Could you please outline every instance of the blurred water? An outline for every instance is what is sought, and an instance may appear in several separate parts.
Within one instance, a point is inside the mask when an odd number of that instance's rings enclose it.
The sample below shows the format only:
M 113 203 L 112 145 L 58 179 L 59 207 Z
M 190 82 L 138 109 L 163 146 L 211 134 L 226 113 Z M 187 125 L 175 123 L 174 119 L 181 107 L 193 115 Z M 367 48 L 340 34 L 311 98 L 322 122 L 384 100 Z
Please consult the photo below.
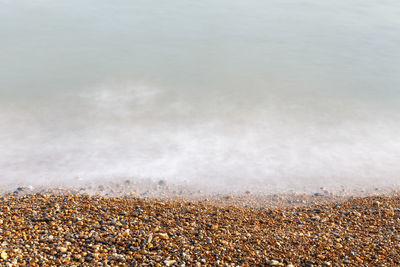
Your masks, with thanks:
M 400 3 L 396 1 L 324 1 L 255 0 L 153 1 L 104 1 L 47 1 L 0 0 L 0 178 L 3 183 L 53 183 L 59 181 L 70 182 L 74 177 L 112 179 L 119 177 L 151 177 L 209 185 L 215 188 L 254 187 L 275 190 L 287 189 L 302 190 L 323 185 L 360 187 L 371 186 L 387 186 L 398 182 L 400 171 L 400 126 L 399 122 L 400 78 Z

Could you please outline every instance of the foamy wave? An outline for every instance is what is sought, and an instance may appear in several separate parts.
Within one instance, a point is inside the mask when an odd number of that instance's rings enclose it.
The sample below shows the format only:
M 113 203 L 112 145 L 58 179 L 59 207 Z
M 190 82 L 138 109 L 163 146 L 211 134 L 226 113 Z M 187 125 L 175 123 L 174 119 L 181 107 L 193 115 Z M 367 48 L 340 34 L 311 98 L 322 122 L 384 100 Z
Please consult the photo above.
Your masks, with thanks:
M 374 113 L 375 118 L 368 120 L 349 117 L 344 120 L 335 119 L 332 112 L 325 114 L 326 120 L 317 119 L 319 114 L 304 116 L 311 110 L 298 107 L 296 113 L 274 106 L 245 113 L 241 112 L 242 119 L 228 121 L 236 116 L 208 116 L 206 120 L 188 119 L 192 115 L 196 117 L 195 111 L 177 100 L 162 104 L 164 91 L 145 86 L 117 86 L 110 84 L 85 90 L 80 96 L 78 114 L 68 111 L 56 122 L 41 118 L 39 114 L 32 114 L 29 120 L 16 120 L 24 116 L 16 111 L 12 119 L 2 120 L 4 125 L 8 125 L 7 130 L 2 132 L 2 139 L 0 166 L 2 170 L 2 181 L 45 183 L 66 182 L 78 176 L 87 179 L 101 178 L 108 180 L 118 177 L 150 177 L 179 182 L 189 181 L 194 186 L 223 190 L 238 188 L 252 188 L 270 190 L 294 189 L 300 191 L 327 185 L 337 187 L 343 185 L 361 188 L 365 185 L 385 186 L 397 182 L 400 171 L 400 128 L 396 122 L 397 115 L 363 110 L 364 116 Z M 387 114 L 381 118 L 375 114 Z M 13 119 L 19 123 L 12 124 Z

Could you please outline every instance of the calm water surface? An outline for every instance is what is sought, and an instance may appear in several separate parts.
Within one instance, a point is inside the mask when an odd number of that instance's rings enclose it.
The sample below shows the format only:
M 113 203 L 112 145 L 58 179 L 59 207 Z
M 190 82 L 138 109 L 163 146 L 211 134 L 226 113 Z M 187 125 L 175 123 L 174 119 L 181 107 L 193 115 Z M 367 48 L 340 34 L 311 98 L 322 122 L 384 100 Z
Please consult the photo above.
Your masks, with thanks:
M 373 186 L 390 186 L 400 179 L 400 1 L 325 1 L 253 0 L 153 1 L 98 0 L 94 1 L 0 0 L 0 180 L 5 184 L 70 182 L 74 177 L 112 179 L 119 177 L 150 177 L 210 186 L 214 188 L 256 188 L 262 190 L 302 189 L 324 185 L 358 187 Z

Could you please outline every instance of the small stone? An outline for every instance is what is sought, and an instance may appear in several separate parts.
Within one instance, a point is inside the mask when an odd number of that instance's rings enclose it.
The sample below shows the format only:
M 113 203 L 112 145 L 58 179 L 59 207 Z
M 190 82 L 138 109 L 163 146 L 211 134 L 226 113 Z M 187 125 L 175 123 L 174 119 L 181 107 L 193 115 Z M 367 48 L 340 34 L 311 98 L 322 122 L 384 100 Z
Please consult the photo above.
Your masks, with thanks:
M 356 211 L 353 211 L 354 216 L 359 217 L 361 217 L 362 214 Z
M 373 204 L 373 206 L 378 207 L 382 204 L 378 201 L 374 201 Z
M 73 222 L 76 222 L 74 223 L 82 221 L 82 219 L 78 217 L 75 217 L 73 220 Z
M 335 247 L 338 249 L 344 248 L 343 247 L 339 242 L 338 245 L 337 243 Z
M 118 262 L 126 262 L 126 260 L 124 256 L 123 255 L 114 253 L 114 255 L 113 253 L 110 257 L 109 255 L 109 260 L 114 260 Z
M 183 252 L 182 251 L 181 255 L 183 259 L 187 259 L 191 257 L 187 254 Z
M 320 216 L 315 216 L 311 217 L 311 220 L 318 221 L 320 220 Z
M 6 260 L 8 257 L 8 253 L 7 255 L 6 251 L 2 251 L 0 255 L 0 257 L 4 260 Z
M 165 260 L 164 263 L 166 266 L 170 266 L 174 264 L 176 261 L 177 260 Z
M 160 181 L 159 179 L 158 185 L 161 186 L 165 186 L 166 185 L 166 181 L 162 179 Z
M 147 240 L 147 243 L 151 243 L 153 239 L 153 234 L 150 234 Z
M 66 253 L 67 252 L 67 248 L 63 247 L 59 247 L 56 249 L 62 253 Z
M 215 224 L 216 225 L 212 225 L 211 228 L 213 230 L 218 230 L 219 226 Z
M 168 240 L 169 238 L 168 234 L 166 233 L 159 233 L 158 235 L 161 239 Z
M 336 233 L 337 232 L 333 232 L 333 234 L 336 238 L 340 238 L 340 234 Z
M 284 266 L 284 264 L 276 260 L 270 260 L 266 262 L 267 265 L 274 266 Z

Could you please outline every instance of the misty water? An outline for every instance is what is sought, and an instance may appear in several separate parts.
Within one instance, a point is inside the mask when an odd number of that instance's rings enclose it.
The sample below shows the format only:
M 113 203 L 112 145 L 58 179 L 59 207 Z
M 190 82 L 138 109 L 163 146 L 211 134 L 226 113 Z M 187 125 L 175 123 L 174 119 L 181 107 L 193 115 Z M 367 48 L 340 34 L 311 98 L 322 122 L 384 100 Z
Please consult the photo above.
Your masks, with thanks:
M 180 1 L 176 0 L 54 1 L 0 0 L 0 185 L 72 183 L 75 178 L 109 180 L 127 177 L 162 179 L 176 183 L 186 183 L 219 190 L 248 189 L 271 191 L 286 190 L 307 191 L 321 186 L 357 188 L 391 186 L 400 182 L 400 1 L 350 0 L 325 1 L 253 0 L 248 1 L 228 0 Z

